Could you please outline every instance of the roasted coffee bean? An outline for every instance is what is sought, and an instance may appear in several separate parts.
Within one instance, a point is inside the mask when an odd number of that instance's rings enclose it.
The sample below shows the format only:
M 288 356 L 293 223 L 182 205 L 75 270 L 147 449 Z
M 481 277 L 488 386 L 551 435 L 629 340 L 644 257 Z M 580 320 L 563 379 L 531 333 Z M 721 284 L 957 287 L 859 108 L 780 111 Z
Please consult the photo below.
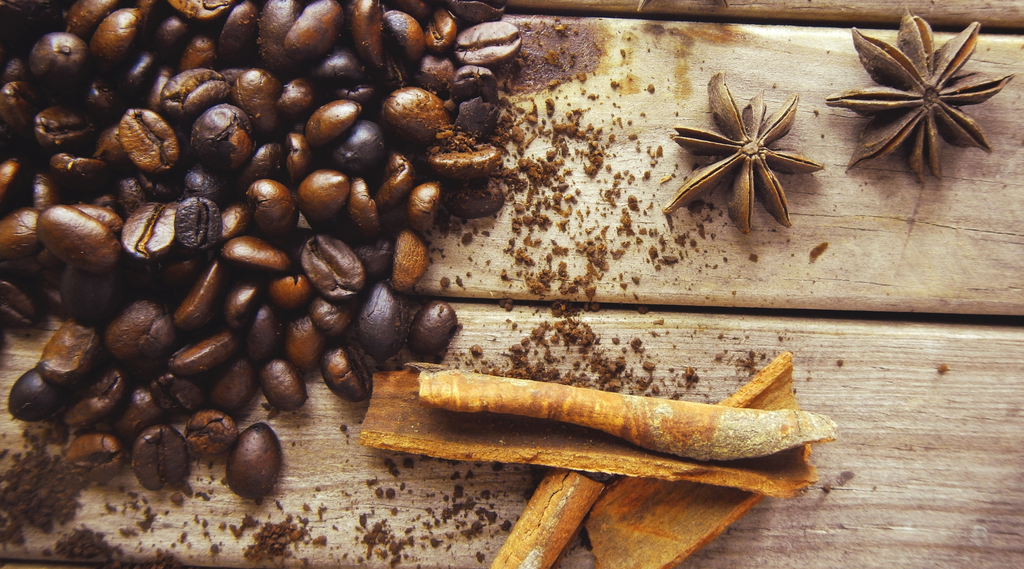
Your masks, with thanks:
M 413 83 L 417 86 L 433 93 L 443 99 L 448 98 L 451 92 L 453 79 L 455 72 L 454 66 L 450 59 L 426 53 L 419 61 L 417 70 L 413 73 Z
M 306 176 L 299 186 L 295 197 L 296 205 L 310 224 L 326 223 L 334 219 L 347 203 L 350 191 L 350 181 L 346 175 L 338 171 L 325 169 L 315 171 Z M 3 231 L 0 231 L 0 240 L 2 240 Z
M 378 88 L 373 84 L 360 84 L 350 87 L 344 87 L 334 90 L 334 94 L 335 98 L 340 99 L 350 100 L 357 103 L 366 108 L 374 107 L 378 99 Z
M 222 230 L 221 241 L 227 241 L 233 239 L 242 235 L 247 232 L 252 223 L 252 213 L 244 202 L 236 202 L 221 211 Z
M 90 384 L 76 392 L 72 401 L 62 415 L 64 423 L 73 428 L 82 428 L 89 427 L 105 420 L 116 412 L 127 400 L 129 388 L 128 384 L 129 380 L 122 370 L 116 367 L 107 367 L 97 374 Z
M 115 433 L 121 440 L 134 440 L 148 427 L 159 424 L 165 420 L 167 414 L 165 410 L 156 404 L 148 388 L 144 386 L 139 386 L 132 391 L 129 397 L 127 406 L 122 414 L 112 425 Z
M 233 102 L 247 114 L 250 119 L 254 132 L 261 134 L 269 134 L 274 132 L 279 128 L 280 122 L 276 104 L 282 93 L 282 84 L 277 78 L 267 71 L 259 68 L 253 68 L 242 72 L 236 79 L 231 88 L 231 95 Z
M 52 175 L 46 171 L 41 170 L 37 171 L 31 182 L 32 202 L 32 207 L 38 211 L 42 211 L 52 206 L 62 203 L 62 199 L 60 193 L 60 189 Z M 13 161 L 7 161 L 0 165 L 0 186 L 4 186 L 5 171 L 5 165 Z M 1 199 L 3 192 L 0 192 Z
M 389 131 L 401 139 L 420 145 L 437 144 L 437 133 L 451 126 L 451 121 L 440 98 L 428 91 L 417 87 L 406 87 L 393 92 L 384 102 L 382 108 L 382 117 Z
M 309 305 L 309 314 L 311 321 L 326 337 L 339 337 L 346 331 L 356 315 L 357 304 L 352 300 L 344 301 L 338 304 L 331 303 L 320 297 L 315 297 Z
M 54 177 L 62 187 L 82 193 L 92 192 L 107 185 L 109 178 L 109 169 L 107 163 L 98 159 L 75 156 L 67 153 L 57 153 L 50 157 L 50 170 Z
M 244 193 L 253 182 L 260 179 L 278 179 L 284 162 L 284 148 L 282 144 L 275 142 L 265 144 L 256 149 L 250 161 L 239 173 L 236 187 L 240 193 Z
M 70 316 L 84 325 L 95 326 L 105 322 L 116 313 L 124 299 L 124 280 L 121 272 L 117 270 L 98 275 L 69 265 L 61 273 L 60 289 L 61 301 Z
M 224 453 L 230 450 L 237 441 L 238 435 L 236 424 L 230 416 L 219 410 L 211 409 L 205 409 L 196 412 L 188 419 L 185 436 L 189 450 L 193 456 L 208 456 Z
M 105 484 L 117 476 L 129 459 L 128 454 L 118 438 L 108 433 L 93 432 L 83 434 L 75 438 L 70 444 L 65 454 L 65 460 L 84 480 L 100 484 Z
M 178 260 L 167 261 L 160 266 L 158 276 L 160 281 L 172 287 L 178 288 L 190 286 L 195 282 L 200 272 L 206 266 L 205 258 L 197 255 L 190 257 Z
M 272 428 L 264 423 L 257 423 L 250 426 L 240 433 L 236 444 L 227 460 L 226 480 L 230 489 L 237 495 L 246 499 L 258 500 L 272 491 L 276 483 L 282 464 L 282 453 L 280 443 Z
M 439 354 L 447 348 L 458 329 L 458 322 L 456 314 L 451 305 L 444 301 L 432 300 L 423 305 L 413 318 L 408 339 L 408 343 L 411 350 L 419 354 L 428 355 Z
M 183 199 L 194 197 L 204 198 L 213 202 L 219 209 L 228 206 L 234 197 L 231 185 L 225 175 L 210 169 L 201 164 L 195 164 L 184 176 L 184 190 L 182 195 Z M 181 210 L 179 205 L 179 216 Z
M 67 31 L 85 40 L 89 38 L 103 19 L 117 8 L 118 1 L 114 0 L 78 0 L 70 6 L 65 17 Z
M 281 95 L 277 102 L 278 110 L 291 120 L 298 121 L 305 121 L 317 106 L 318 96 L 317 88 L 312 81 L 304 77 L 299 77 L 285 84 L 282 89 Z
M 175 232 L 177 204 L 154 203 L 150 202 L 142 205 L 133 212 L 126 221 L 122 230 L 121 239 L 121 248 L 134 259 L 144 263 L 153 263 L 167 256 L 170 252 L 175 242 Z
M 412 16 L 404 12 L 396 10 L 388 10 L 383 15 L 383 28 L 386 38 L 395 43 L 400 54 L 409 61 L 416 62 L 423 56 L 425 49 L 424 31 L 417 20 Z
M 161 91 L 162 108 L 169 118 L 180 121 L 192 121 L 210 107 L 225 102 L 231 93 L 231 86 L 226 82 L 221 74 L 211 69 L 203 68 L 193 68 L 182 72 L 170 78 Z
M 414 230 L 424 232 L 433 226 L 435 216 L 441 202 L 441 185 L 437 182 L 429 182 L 416 186 L 412 191 L 406 205 L 406 217 L 409 224 Z
M 217 0 L 213 1 L 205 0 L 168 0 L 169 4 L 188 18 L 200 21 L 207 21 L 216 19 L 225 14 L 230 10 L 235 0 Z
M 383 163 L 387 156 L 387 148 L 384 134 L 381 128 L 377 123 L 367 120 L 357 120 L 348 132 L 347 136 L 338 138 L 343 140 L 333 146 L 330 157 L 332 165 L 337 169 L 351 176 L 357 176 L 374 172 L 377 167 Z
M 315 288 L 329 301 L 340 302 L 358 293 L 365 285 L 365 274 L 362 264 L 349 246 L 342 241 L 333 237 L 321 234 L 314 237 L 305 244 L 301 253 L 301 264 L 305 273 Z
M 151 83 L 151 79 L 158 69 L 157 55 L 150 51 L 142 51 L 129 60 L 127 67 L 117 81 L 120 92 L 129 97 L 134 97 L 140 94 Z
M 333 51 L 324 58 L 311 70 L 310 75 L 313 79 L 331 84 L 338 84 L 349 85 L 361 83 L 365 80 L 365 74 L 362 63 L 352 49 L 344 47 L 335 47 Z
M 179 376 L 172 373 L 164 373 L 149 383 L 150 391 L 154 400 L 160 407 L 169 411 L 179 411 L 194 412 L 206 406 L 206 397 L 204 392 L 194 379 Z
M 260 282 L 252 279 L 243 279 L 237 281 L 229 288 L 225 299 L 223 311 L 226 324 L 235 329 L 240 329 L 247 325 L 249 320 L 255 311 L 262 294 L 262 287 Z
M 177 334 L 171 317 L 160 303 L 143 299 L 132 302 L 122 308 L 105 329 L 103 345 L 118 360 L 127 361 L 144 359 L 161 360 L 169 355 L 177 340 Z
M 38 210 L 31 208 L 18 208 L 0 220 L 0 259 L 4 260 L 25 258 L 36 254 L 41 246 L 36 229 L 38 217 Z
M 189 251 L 210 249 L 220 244 L 222 224 L 220 210 L 214 202 L 208 199 L 200 197 L 189 197 L 182 200 L 177 206 L 174 218 L 174 238 L 177 243 Z
M 216 258 L 209 262 L 175 312 L 173 316 L 173 322 L 180 330 L 196 330 L 209 322 L 217 315 L 220 302 L 227 283 L 227 268 L 225 262 Z
M 303 274 L 289 275 L 270 279 L 268 287 L 268 297 L 275 306 L 286 311 L 295 310 L 306 306 L 315 294 L 314 290 L 307 277 Z
M 394 290 L 403 293 L 410 293 L 414 286 L 426 272 L 430 264 L 429 252 L 426 244 L 416 232 L 407 229 L 400 232 L 396 239 L 391 282 Z
M 390 277 L 392 270 L 394 251 L 394 242 L 390 239 L 382 237 L 371 243 L 365 243 L 354 248 L 354 252 L 364 266 L 367 282 L 375 282 Z
M 52 385 L 44 380 L 35 369 L 31 369 L 20 376 L 13 384 L 8 399 L 8 411 L 15 419 L 32 422 L 47 419 L 59 411 L 66 399 L 66 393 L 63 388 Z
M 119 125 L 115 123 L 104 129 L 98 136 L 96 146 L 93 157 L 106 163 L 110 169 L 119 174 L 129 173 L 136 168 L 122 145 L 118 132 Z M 119 107 L 116 114 L 120 116 L 124 109 Z
M 395 209 L 405 202 L 413 188 L 415 181 L 415 172 L 411 163 L 405 156 L 397 153 L 391 153 L 385 166 L 384 179 L 374 198 L 376 204 L 380 212 L 387 212 Z
M 137 37 L 142 25 L 142 15 L 138 9 L 132 8 L 124 8 L 111 13 L 100 22 L 91 38 L 89 46 L 90 53 L 102 71 L 110 70 L 125 59 L 135 46 Z
M 282 251 L 272 246 L 264 240 L 251 236 L 240 236 L 227 241 L 221 249 L 221 256 L 234 266 L 247 269 L 274 271 L 278 272 L 287 270 L 291 263 L 287 255 Z
M 507 0 L 445 0 L 445 5 L 454 16 L 466 22 L 473 23 L 487 22 L 501 19 Z
M 302 4 L 296 0 L 268 0 L 264 4 L 259 20 L 259 35 L 258 42 L 260 50 L 260 54 L 270 70 L 279 73 L 294 73 L 292 67 L 296 64 L 286 53 L 284 47 L 284 39 L 294 24 L 302 10 Z
M 9 126 L 16 133 L 25 138 L 34 139 L 34 121 L 42 103 L 42 97 L 32 85 L 25 81 L 6 82 L 0 90 L 0 119 Z
M 41 111 L 33 118 L 33 130 L 35 139 L 46 152 L 54 152 L 86 150 L 92 146 L 95 135 L 94 127 L 86 114 L 74 109 L 58 105 L 47 108 Z
M 201 68 L 209 68 L 215 66 L 217 50 L 216 41 L 213 37 L 203 34 L 195 34 L 186 45 L 178 64 L 178 68 L 183 71 L 185 70 Z
M 217 43 L 218 47 L 217 57 L 219 62 L 225 65 L 231 65 L 239 63 L 249 56 L 256 48 L 256 39 L 258 31 L 259 9 L 253 2 L 246 0 L 233 7 L 224 23 Z
M 283 342 L 283 332 L 281 324 L 270 304 L 263 304 L 257 309 L 245 338 L 246 355 L 251 359 L 258 362 L 273 358 L 281 349 Z
M 431 53 L 438 55 L 444 54 L 454 45 L 458 32 L 457 24 L 449 11 L 443 8 L 437 8 L 432 13 L 426 29 L 425 40 L 425 48 Z
M 189 37 L 190 31 L 185 21 L 175 15 L 166 18 L 158 25 L 154 36 L 153 45 L 161 58 L 166 61 L 173 61 L 179 58 Z
M 100 221 L 70 206 L 58 205 L 44 210 L 39 216 L 37 223 L 37 234 L 40 241 L 48 250 L 65 263 L 90 272 L 101 274 L 109 272 L 115 268 L 120 257 L 120 244 L 111 230 Z
M 492 178 L 471 180 L 464 183 L 451 185 L 444 194 L 443 202 L 446 210 L 453 215 L 465 219 L 475 219 L 493 215 L 500 211 L 505 202 L 505 195 L 499 183 Z
M 116 234 L 122 230 L 123 226 L 123 221 L 119 215 L 109 207 L 104 205 L 79 203 L 70 206 L 100 222 L 109 229 Z M 103 196 L 101 196 L 101 204 Z
M 314 147 L 321 146 L 337 138 L 347 131 L 354 124 L 362 109 L 360 105 L 351 101 L 339 100 L 327 104 L 316 110 L 307 121 L 305 129 L 305 137 L 310 146 Z
M 256 376 L 256 371 L 251 361 L 244 357 L 235 359 L 218 369 L 211 386 L 209 393 L 210 404 L 229 413 L 233 413 L 244 409 L 255 395 L 259 388 Z
M 274 359 L 261 364 L 259 371 L 259 380 L 262 391 L 267 401 L 275 408 L 282 411 L 292 411 L 301 408 L 307 399 L 307 391 L 301 373 L 292 363 L 284 359 Z
M 89 47 L 81 38 L 71 33 L 61 32 L 54 32 L 42 36 L 34 45 L 29 55 L 29 67 L 33 75 L 44 85 L 55 90 L 65 90 L 81 83 L 89 72 Z
M 311 60 L 328 52 L 340 35 L 344 21 L 344 13 L 340 4 L 333 0 L 314 0 L 304 8 L 286 34 L 283 41 L 284 54 L 295 62 L 301 62 Z
M 484 144 L 475 146 L 471 151 L 462 151 L 444 152 L 432 155 L 428 159 L 428 163 L 432 171 L 436 174 L 443 177 L 461 180 L 483 178 L 491 175 L 497 171 L 502 162 L 502 151 L 494 146 Z
M 492 21 L 479 24 L 459 32 L 456 38 L 454 48 L 454 56 L 457 62 L 462 65 L 475 65 L 484 67 L 493 68 L 509 61 L 517 55 L 521 47 L 522 41 L 518 28 L 509 22 L 499 21 Z
M 45 345 L 36 368 L 43 379 L 54 385 L 65 387 L 74 385 L 81 381 L 105 355 L 99 333 L 95 328 L 81 325 L 73 320 L 66 320 L 49 339 Z
M 220 364 L 232 358 L 240 347 L 240 342 L 237 334 L 228 327 L 182 348 L 173 354 L 166 364 L 171 373 L 187 376 L 195 375 L 207 371 Z
M 118 136 L 129 158 L 141 171 L 152 174 L 167 171 L 177 163 L 181 150 L 174 131 L 161 116 L 147 109 L 129 109 L 122 117 L 118 130 Z
M 455 125 L 459 129 L 478 138 L 488 137 L 497 127 L 500 111 L 496 104 L 487 102 L 480 96 L 460 103 Z
M 183 481 L 188 474 L 190 461 L 184 437 L 174 427 L 159 424 L 146 428 L 135 440 L 132 450 L 132 468 L 140 484 L 148 490 L 158 490 L 167 485 L 174 485 Z
M 280 183 L 272 180 L 258 180 L 249 187 L 246 195 L 250 206 L 253 210 L 255 223 L 263 233 L 271 237 L 282 237 L 288 235 L 295 228 L 298 218 L 298 209 L 292 196 L 287 187 Z
M 343 347 L 338 347 L 326 351 L 320 361 L 320 368 L 322 379 L 332 393 L 347 401 L 354 402 L 363 401 L 371 395 L 372 389 L 372 376 L 359 355 L 349 348 Z
M 320 330 L 314 326 L 308 315 L 303 315 L 289 322 L 285 328 L 284 351 L 286 359 L 302 373 L 307 373 L 316 369 L 319 364 L 321 356 L 326 348 L 326 338 Z
M 289 179 L 292 184 L 296 184 L 306 177 L 312 168 L 313 158 L 313 153 L 304 135 L 300 133 L 290 133 L 286 135 L 285 148 L 286 157 L 285 161 Z
M 380 232 L 380 221 L 376 203 L 370 195 L 367 183 L 361 178 L 353 178 L 351 182 L 350 193 L 347 205 L 347 211 L 350 219 L 357 232 L 363 237 L 372 238 Z
M 235 169 L 244 165 L 252 155 L 253 147 L 251 136 L 251 128 L 248 116 L 240 108 L 227 104 L 219 104 L 203 112 L 193 125 L 191 133 L 191 143 L 199 159 L 207 166 L 216 170 Z
M 379 72 L 385 68 L 385 55 L 383 43 L 383 16 L 379 0 L 356 0 L 351 4 L 350 11 L 351 23 L 350 27 L 353 40 L 361 60 L 372 70 Z
M 380 281 L 371 288 L 357 320 L 357 339 L 364 350 L 380 364 L 397 354 L 405 343 L 411 323 L 411 319 L 405 298 L 394 290 L 387 281 Z

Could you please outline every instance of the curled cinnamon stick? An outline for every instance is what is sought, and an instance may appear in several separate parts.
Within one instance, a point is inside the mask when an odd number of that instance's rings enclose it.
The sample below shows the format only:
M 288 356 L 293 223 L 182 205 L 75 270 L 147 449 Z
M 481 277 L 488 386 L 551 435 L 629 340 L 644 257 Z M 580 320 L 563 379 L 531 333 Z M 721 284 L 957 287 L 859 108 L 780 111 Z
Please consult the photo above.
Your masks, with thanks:
M 555 420 L 600 430 L 622 438 L 644 448 L 699 460 L 730 460 L 765 456 L 809 443 L 834 441 L 838 438 L 838 428 L 827 416 L 788 409 L 772 411 L 738 408 L 619 394 L 555 384 L 461 372 L 427 364 L 415 364 L 420 373 L 419 405 L 463 412 L 491 412 Z

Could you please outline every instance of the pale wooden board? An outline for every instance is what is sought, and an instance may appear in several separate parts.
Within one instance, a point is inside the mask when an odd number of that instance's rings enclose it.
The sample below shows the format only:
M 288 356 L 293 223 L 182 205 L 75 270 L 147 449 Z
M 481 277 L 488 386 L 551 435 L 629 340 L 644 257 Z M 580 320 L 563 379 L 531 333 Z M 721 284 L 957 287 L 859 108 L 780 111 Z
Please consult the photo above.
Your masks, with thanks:
M 516 78 L 542 89 L 511 96 L 512 104 L 528 112 L 536 102 L 546 123 L 545 99 L 554 102 L 553 118 L 562 121 L 566 112 L 583 109 L 582 127 L 602 128 L 606 170 L 592 178 L 583 173 L 585 160 L 576 154 L 587 142 L 569 141 L 565 168 L 573 170 L 562 193 L 579 197 L 568 213 L 566 229 L 513 231 L 516 206 L 531 205 L 522 191 L 495 217 L 459 223 L 446 235 L 430 232 L 433 264 L 418 287 L 425 294 L 493 298 L 534 298 L 524 280 L 564 261 L 569 279 L 586 274 L 586 261 L 575 248 L 589 239 L 623 253 L 596 278 L 594 301 L 620 303 L 1000 314 L 1024 314 L 1024 200 L 1019 199 L 1024 183 L 1024 146 L 1017 119 L 1024 97 L 1024 76 L 1016 79 L 991 101 L 965 109 L 984 129 L 994 152 L 941 146 L 944 177 L 917 183 L 901 152 L 846 171 L 846 166 L 867 119 L 824 105 L 829 94 L 872 84 L 854 49 L 849 29 L 562 18 L 556 30 L 550 18 L 511 18 L 523 28 L 532 68 Z M 716 206 L 694 214 L 684 208 L 668 217 L 661 213 L 697 160 L 670 140 L 676 124 L 712 129 L 706 86 L 713 73 L 725 70 L 729 87 L 741 105 L 763 89 L 770 113 L 795 92 L 802 96 L 793 132 L 777 144 L 825 164 L 825 170 L 811 175 L 782 175 L 794 227 L 784 229 L 756 203 L 752 234 L 742 235 L 727 218 L 728 186 L 703 198 Z M 977 53 L 964 70 L 996 76 L 1021 71 L 1024 36 L 982 35 Z M 632 195 L 639 211 L 630 211 L 634 236 L 627 235 L 619 219 Z M 545 157 L 551 138 L 541 136 L 527 148 L 526 156 Z M 544 297 L 587 298 L 583 292 L 561 295 L 557 279 Z M 518 264 L 510 252 L 523 248 L 535 265 Z M 866 34 L 895 42 L 895 32 L 866 30 Z M 603 199 L 622 175 L 613 206 Z M 569 251 L 545 261 L 555 242 Z M 812 263 L 810 252 L 825 242 L 829 248 Z M 551 198 L 555 190 L 533 187 L 541 196 Z M 555 222 L 564 219 L 554 210 L 542 211 Z M 543 89 L 551 80 L 563 81 L 552 90 Z M 665 256 L 677 256 L 677 264 L 664 263 Z M 588 74 L 584 83 L 574 78 L 580 71 Z M 664 156 L 651 158 L 660 146 Z
M 1007 29 L 1024 27 L 1024 6 L 1014 0 L 993 0 L 982 2 L 911 0 L 896 2 L 881 0 L 860 0 L 854 3 L 841 0 L 728 0 L 729 7 L 722 6 L 720 0 L 651 0 L 642 12 L 637 12 L 638 0 L 509 0 L 508 10 L 530 13 L 545 13 L 650 17 L 712 19 L 733 21 L 756 20 L 768 21 L 847 22 L 862 26 L 869 22 L 895 24 L 907 10 L 925 18 L 937 25 L 962 26 L 974 21 L 980 21 L 983 25 Z
M 689 400 L 714 402 L 741 386 L 750 376 L 737 362 L 753 349 L 757 362 L 788 349 L 794 352 L 797 396 L 803 409 L 829 414 L 840 424 L 842 441 L 816 447 L 813 458 L 822 482 L 793 500 L 766 500 L 683 566 L 718 568 L 756 563 L 762 567 L 825 566 L 888 567 L 980 566 L 1013 567 L 1024 563 L 1024 489 L 1019 475 L 1024 464 L 1024 329 L 1007 327 L 837 320 L 604 310 L 579 316 L 596 332 L 607 356 L 624 353 L 629 368 L 640 377 L 642 360 L 654 363 L 653 380 L 664 396 L 676 393 Z M 414 542 L 401 566 L 478 568 L 477 551 L 486 567 L 504 539 L 501 522 L 516 519 L 535 481 L 525 467 L 509 465 L 497 472 L 488 464 L 455 464 L 412 457 L 414 468 L 403 467 L 404 455 L 367 450 L 356 445 L 364 406 L 345 404 L 312 381 L 310 402 L 300 411 L 269 420 L 285 443 L 285 470 L 278 488 L 261 507 L 236 499 L 221 483 L 223 459 L 195 466 L 190 481 L 193 491 L 210 493 L 211 501 L 190 497 L 180 509 L 169 502 L 172 491 L 142 491 L 130 473 L 122 473 L 109 489 L 90 488 L 76 522 L 50 536 L 31 532 L 26 546 L 0 549 L 2 557 L 40 559 L 61 533 L 83 525 L 102 532 L 129 557 L 147 558 L 164 548 L 191 564 L 244 566 L 240 553 L 250 542 L 251 529 L 240 541 L 216 527 L 221 523 L 238 524 L 246 512 L 265 522 L 284 518 L 274 502 L 279 499 L 285 512 L 310 517 L 311 536 L 327 535 L 327 548 L 300 545 L 289 565 L 304 557 L 317 566 L 347 566 L 366 553 L 357 519 L 364 512 L 371 523 L 384 520 L 399 536 L 411 526 Z M 455 305 L 463 326 L 443 362 L 465 368 L 505 365 L 507 351 L 543 320 L 559 321 L 546 310 L 523 306 L 506 313 L 489 303 Z M 0 360 L 0 391 L 5 393 L 16 376 L 33 365 L 48 331 L 9 332 Z M 480 506 L 498 513 L 493 525 L 484 520 L 481 534 L 468 538 L 458 533 L 479 518 L 462 512 L 431 531 L 422 526 L 445 508 L 458 484 Z M 138 492 L 158 516 L 152 531 L 130 539 L 118 536 L 119 528 L 133 528 L 143 515 L 129 507 L 125 491 Z M 2 447 L 17 450 L 24 424 L 10 419 L 0 422 Z M 567 567 L 592 567 L 591 554 L 576 547 L 568 558 Z M 551 353 L 565 371 L 580 356 L 557 345 Z M 694 366 L 701 379 L 691 391 L 682 387 L 685 366 Z M 266 418 L 257 401 L 239 421 L 243 425 Z M 396 498 L 376 498 L 376 487 L 396 489 Z M 396 461 L 399 476 L 389 475 L 383 461 Z M 634 337 L 642 339 L 642 355 L 627 346 Z M 222 544 L 219 557 L 209 557 L 210 542 Z M 320 504 L 329 507 L 321 523 L 315 513 Z M 209 521 L 209 539 L 194 520 Z M 375 558 L 367 566 L 386 567 L 389 561 Z M 469 353 L 472 345 L 482 346 L 480 359 Z M 436 549 L 429 545 L 431 534 L 442 541 Z M 943 362 L 951 368 L 944 376 L 936 371 Z M 365 480 L 374 478 L 380 483 L 370 489 Z

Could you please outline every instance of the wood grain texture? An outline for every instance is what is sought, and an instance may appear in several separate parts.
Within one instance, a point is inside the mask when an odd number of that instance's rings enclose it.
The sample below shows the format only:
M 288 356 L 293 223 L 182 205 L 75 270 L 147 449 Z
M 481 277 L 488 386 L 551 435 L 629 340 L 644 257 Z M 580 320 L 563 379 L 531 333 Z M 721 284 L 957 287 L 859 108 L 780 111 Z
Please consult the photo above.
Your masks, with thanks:
M 624 359 L 623 391 L 650 392 L 656 384 L 661 395 L 703 402 L 721 401 L 750 378 L 749 359 L 759 368 L 781 351 L 793 351 L 797 394 L 803 408 L 830 414 L 842 428 L 842 441 L 818 447 L 812 457 L 822 481 L 794 500 L 765 500 L 682 566 L 721 568 L 754 562 L 768 568 L 787 568 L 799 563 L 820 566 L 1018 566 L 1024 559 L 1024 487 L 1019 476 L 1024 462 L 1024 332 L 1018 328 L 895 322 L 603 310 L 578 316 L 601 341 L 591 349 Z M 174 490 L 145 491 L 127 471 L 106 487 L 90 487 L 75 521 L 49 535 L 29 530 L 25 545 L 0 549 L 5 558 L 43 559 L 42 552 L 75 527 L 91 527 L 130 558 L 147 559 L 160 548 L 193 565 L 252 566 L 243 556 L 254 529 L 237 539 L 219 524 L 239 525 L 246 512 L 263 521 L 280 522 L 286 513 L 309 518 L 311 538 L 327 536 L 325 548 L 301 543 L 283 564 L 298 566 L 303 558 L 315 565 L 355 566 L 362 557 L 370 568 L 390 566 L 389 542 L 366 538 L 379 522 L 382 534 L 413 541 L 398 551 L 403 566 L 473 568 L 490 563 L 507 534 L 501 525 L 515 522 L 537 481 L 528 467 L 452 462 L 362 448 L 357 443 L 365 406 L 343 403 L 311 377 L 309 402 L 300 410 L 269 419 L 285 447 L 285 469 L 277 488 L 261 506 L 237 499 L 223 486 L 224 459 L 195 463 L 188 481 L 192 492 L 181 507 L 170 502 Z M 522 306 L 507 312 L 487 303 L 456 303 L 463 327 L 442 363 L 464 369 L 506 367 L 512 350 L 539 325 L 566 321 L 545 309 Z M 0 392 L 6 392 L 17 375 L 34 365 L 48 330 L 8 331 L 0 361 Z M 550 365 L 567 374 L 593 373 L 578 346 L 550 344 Z M 5 469 L 22 445 L 22 430 L 41 432 L 41 428 L 9 420 L 0 422 L 0 443 L 11 451 L 0 463 Z M 565 568 L 593 567 L 592 554 L 577 547 L 566 556 Z M 241 426 L 267 418 L 260 399 L 237 418 Z M 700 380 L 688 390 L 685 386 L 685 367 L 693 366 Z M 147 507 L 155 517 L 148 532 L 141 529 Z M 210 545 L 219 544 L 220 554 L 211 558 Z M 936 372 L 941 363 L 950 366 L 946 374 Z
M 685 18 L 739 21 L 796 21 L 838 24 L 847 23 L 861 26 L 871 23 L 897 25 L 906 10 L 925 18 L 934 24 L 946 26 L 963 26 L 974 21 L 980 21 L 984 25 L 1007 29 L 1024 27 L 1024 7 L 1013 0 L 997 0 L 978 3 L 958 2 L 931 2 L 927 0 L 910 0 L 897 3 L 880 0 L 864 0 L 853 3 L 838 0 L 728 0 L 729 7 L 722 6 L 719 0 L 651 0 L 642 12 L 637 12 L 638 1 L 634 0 L 509 0 L 507 10 L 528 13 L 544 13 L 681 19 Z
M 428 235 L 433 263 L 417 289 L 423 294 L 491 298 L 571 298 L 613 303 L 999 314 L 1024 314 L 1023 200 L 1016 199 L 1024 179 L 1024 148 L 1015 119 L 1024 96 L 1024 81 L 1014 79 L 997 97 L 965 109 L 985 131 L 994 152 L 941 145 L 944 178 L 917 183 L 900 153 L 845 171 L 866 119 L 824 105 L 826 95 L 871 84 L 854 50 L 849 29 L 562 18 L 557 25 L 542 17 L 511 18 L 524 29 L 529 68 L 512 77 L 520 92 L 511 97 L 528 140 L 536 128 L 528 120 L 536 104 L 538 125 L 547 132 L 567 122 L 566 113 L 579 112 L 578 127 L 599 129 L 604 165 L 593 177 L 586 175 L 588 141 L 542 134 L 528 145 L 522 158 L 514 150 L 505 165 L 563 160 L 558 171 L 570 170 L 563 185 L 536 182 L 515 193 L 497 217 L 462 222 Z M 794 227 L 781 227 L 756 203 L 751 234 L 743 235 L 727 218 L 728 184 L 703 197 L 709 205 L 664 216 L 661 212 L 698 160 L 671 141 L 674 125 L 713 128 L 707 98 L 707 81 L 717 71 L 725 71 L 728 87 L 741 105 L 763 90 L 770 113 L 794 92 L 801 95 L 795 127 L 777 146 L 796 151 L 826 166 L 824 171 L 808 175 L 781 175 Z M 982 34 L 978 50 L 964 70 L 998 76 L 1019 71 L 1024 37 Z M 865 34 L 895 42 L 895 32 L 866 30 Z M 550 220 L 547 229 L 525 225 L 543 216 Z

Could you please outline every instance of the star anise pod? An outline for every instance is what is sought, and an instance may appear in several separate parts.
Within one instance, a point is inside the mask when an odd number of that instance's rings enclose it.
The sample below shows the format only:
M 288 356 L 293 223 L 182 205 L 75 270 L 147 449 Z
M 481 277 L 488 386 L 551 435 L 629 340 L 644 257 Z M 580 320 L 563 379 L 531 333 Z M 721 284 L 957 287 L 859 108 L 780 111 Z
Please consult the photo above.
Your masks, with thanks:
M 928 22 L 909 13 L 902 19 L 896 46 L 863 35 L 856 29 L 852 29 L 854 45 L 867 72 L 879 86 L 850 91 L 830 96 L 825 100 L 829 106 L 846 108 L 866 116 L 873 116 L 861 135 L 860 144 L 849 164 L 849 169 L 864 161 L 885 156 L 904 143 L 909 144 L 909 164 L 919 181 L 923 181 L 925 156 L 933 176 L 941 177 L 937 134 L 953 145 L 991 149 L 980 127 L 958 107 L 984 102 L 996 94 L 1012 79 L 1012 75 L 997 78 L 983 77 L 973 73 L 957 74 L 976 49 L 980 24 L 976 22 L 938 49 L 934 47 L 932 32 Z
M 780 109 L 766 119 L 766 108 L 762 93 L 754 97 L 741 112 L 725 83 L 725 73 L 719 72 L 712 77 L 708 86 L 710 104 L 714 121 L 723 135 L 706 130 L 687 127 L 675 127 L 678 135 L 673 138 L 679 145 L 696 155 L 727 156 L 722 160 L 694 171 L 663 211 L 671 213 L 693 198 L 713 188 L 730 175 L 738 172 L 733 185 L 733 198 L 729 205 L 729 216 L 744 233 L 750 233 L 753 201 L 756 192 L 769 213 L 781 224 L 787 227 L 791 226 L 786 199 L 781 184 L 772 169 L 788 173 L 809 173 L 823 169 L 821 165 L 794 153 L 770 149 L 769 146 L 789 133 L 795 120 L 799 95 L 793 94 Z

